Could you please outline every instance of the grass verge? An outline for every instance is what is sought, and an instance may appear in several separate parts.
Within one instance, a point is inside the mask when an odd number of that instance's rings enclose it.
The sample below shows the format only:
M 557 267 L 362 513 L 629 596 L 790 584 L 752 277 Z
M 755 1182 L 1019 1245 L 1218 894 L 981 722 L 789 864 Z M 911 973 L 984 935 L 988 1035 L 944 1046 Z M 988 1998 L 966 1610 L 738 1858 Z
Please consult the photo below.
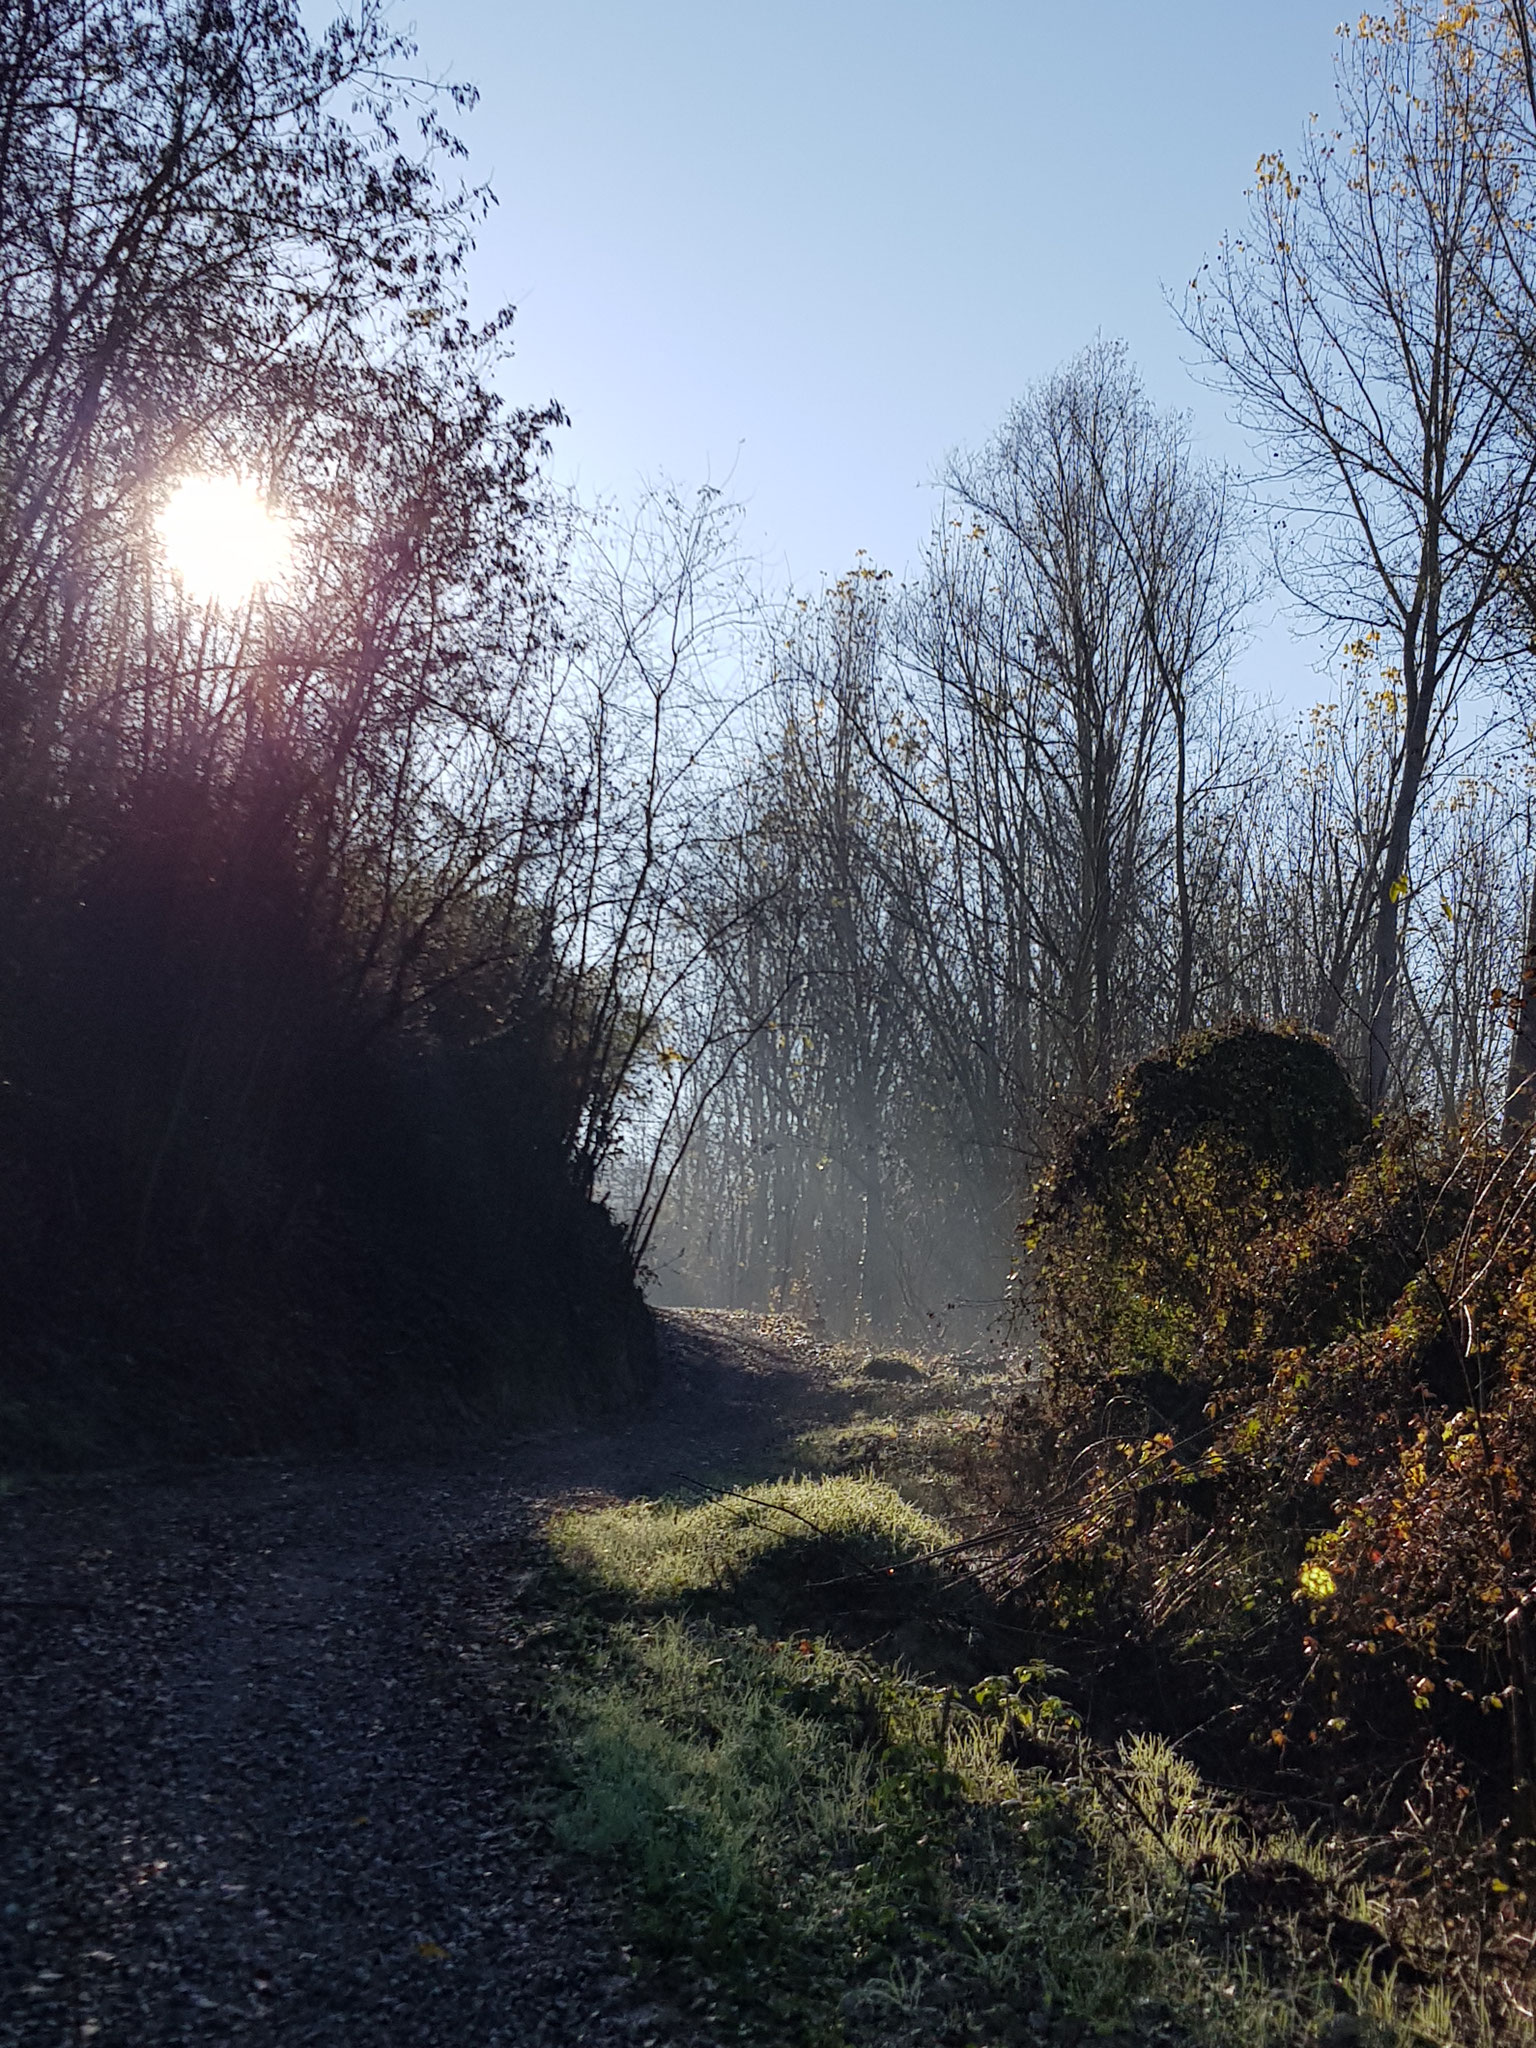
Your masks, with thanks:
M 1029 2042 L 1195 2043 L 1252 2048 L 1306 2041 L 1384 2048 L 1487 2037 L 1489 2028 L 1430 1983 L 1405 1981 L 1372 1903 L 1333 1848 L 1284 1828 L 1261 1829 L 1217 1796 L 1165 1742 L 1142 1736 L 1107 1751 L 1089 1744 L 1041 1665 L 974 1683 L 933 1683 L 850 1642 L 870 1621 L 865 1588 L 897 1584 L 908 1607 L 963 1604 L 953 1569 L 914 1570 L 949 1534 L 879 1481 L 846 1476 L 784 1482 L 690 1507 L 637 1503 L 562 1517 L 551 1530 L 557 1552 L 592 1590 L 606 1622 L 554 1700 L 573 1782 L 556 1824 L 567 1848 L 605 1859 L 621 1873 L 641 1941 L 717 2036 L 792 2048 L 1011 2048 Z M 758 1616 L 800 1612 L 835 1556 L 845 1605 L 841 1643 L 822 1631 L 761 1627 Z

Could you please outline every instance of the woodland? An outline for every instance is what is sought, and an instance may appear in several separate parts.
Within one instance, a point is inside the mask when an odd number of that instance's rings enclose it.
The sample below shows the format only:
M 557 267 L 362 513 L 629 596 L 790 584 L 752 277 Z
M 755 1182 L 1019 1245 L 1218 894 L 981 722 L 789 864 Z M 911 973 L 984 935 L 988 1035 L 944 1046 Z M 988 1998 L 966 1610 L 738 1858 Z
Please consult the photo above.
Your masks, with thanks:
M 683 1352 L 726 1330 L 764 1387 L 792 1356 L 830 1424 L 795 1439 L 792 1474 L 706 1474 L 684 1498 L 572 1510 L 539 1535 L 550 1660 L 519 1676 L 564 1762 L 541 1839 L 613 1873 L 640 1943 L 718 2028 L 770 2043 L 1531 2040 L 1536 1708 L 1536 54 L 1527 0 L 1411 0 L 1338 31 L 1335 104 L 1232 199 L 1238 223 L 1170 303 L 1194 362 L 1252 438 L 1246 469 L 1219 466 L 1106 338 L 1022 388 L 991 436 L 942 460 L 931 538 L 903 576 L 861 555 L 824 588 L 772 590 L 725 495 L 659 483 L 628 504 L 586 503 L 547 474 L 562 412 L 507 403 L 513 314 L 473 315 L 467 266 L 486 206 L 455 128 L 472 95 L 419 83 L 414 50 L 373 0 L 319 33 L 285 0 L 21 0 L 0 10 L 0 1475 L 236 1455 L 437 1447 L 634 1413 L 662 1382 L 656 1303 Z M 236 587 L 199 587 L 182 509 L 241 493 L 284 558 Z M 1286 604 L 1319 700 L 1302 716 L 1250 701 L 1233 679 L 1258 603 Z
M 630 506 L 580 504 L 539 473 L 559 411 L 517 412 L 496 395 L 513 316 L 471 320 L 463 268 L 489 194 L 463 183 L 453 94 L 412 84 L 410 49 L 370 10 L 315 39 L 283 8 L 114 4 L 7 17 L 0 166 L 4 487 L 0 675 L 3 1269 L 16 1400 L 73 1376 L 127 1413 L 194 1353 L 218 1357 L 225 1428 L 320 1426 L 348 1431 L 375 1403 L 349 1380 L 359 1349 L 388 1358 L 396 1393 L 448 1376 L 427 1399 L 524 1398 L 550 1345 L 553 1386 L 601 1351 L 626 1385 L 649 1370 L 637 1273 L 660 1299 L 799 1310 L 837 1334 L 962 1332 L 1006 1306 L 1030 1192 L 1070 1122 L 1151 1050 L 1235 1017 L 1298 1022 L 1330 1041 L 1368 1111 L 1514 1135 L 1525 1126 L 1524 946 L 1536 859 L 1531 829 L 1533 254 L 1523 200 L 1536 169 L 1536 104 L 1524 9 L 1412 7 L 1340 34 L 1336 110 L 1257 171 L 1246 219 L 1172 309 L 1265 459 L 1239 477 L 1202 457 L 1187 418 L 1154 407 L 1121 347 L 1103 340 L 1027 388 L 987 442 L 948 457 L 930 546 L 904 582 L 862 557 L 830 587 L 790 597 L 766 589 L 722 495 L 658 485 Z M 234 603 L 200 597 L 166 560 L 165 507 L 180 479 L 243 477 L 284 515 L 293 559 Z M 1256 597 L 1279 590 L 1314 636 L 1320 703 L 1300 721 L 1239 698 L 1229 675 Z M 198 1363 L 152 1426 L 170 1426 L 209 1378 Z

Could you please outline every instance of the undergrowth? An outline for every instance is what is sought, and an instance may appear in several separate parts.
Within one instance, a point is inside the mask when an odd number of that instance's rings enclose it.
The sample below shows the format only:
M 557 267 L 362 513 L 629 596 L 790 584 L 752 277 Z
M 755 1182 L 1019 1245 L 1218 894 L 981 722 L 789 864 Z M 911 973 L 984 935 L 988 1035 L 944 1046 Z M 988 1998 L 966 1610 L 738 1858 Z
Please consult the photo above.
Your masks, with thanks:
M 992 2048 L 1039 2040 L 1233 2044 L 1261 2048 L 1313 2037 L 1391 2045 L 1456 2039 L 1450 2003 L 1433 1985 L 1395 1986 L 1372 1900 L 1331 1844 L 1284 1827 L 1260 1827 L 1211 1790 L 1163 1739 L 1141 1735 L 1105 1749 L 1090 1742 L 1043 1664 L 969 1684 L 937 1683 L 815 1633 L 766 1633 L 731 1612 L 773 1585 L 787 1619 L 813 1521 L 875 1576 L 943 1546 L 948 1533 L 873 1479 L 782 1482 L 693 1507 L 640 1503 L 561 1517 L 552 1530 L 557 1551 L 591 1588 L 608 1625 L 556 1699 L 573 1785 L 557 1826 L 567 1848 L 607 1859 L 623 1873 L 640 1938 L 718 2035 L 789 2048 L 902 2048 L 940 2042 Z M 846 1577 L 850 1627 L 861 1581 Z M 933 1583 L 908 1603 L 946 1598 Z
M 1455 1983 L 1465 2033 L 1485 1998 L 1513 2038 L 1530 2033 L 1536 1841 L 1536 1159 L 1473 1128 L 1446 1130 L 1407 1116 L 1369 1126 L 1329 1048 L 1307 1034 L 1242 1025 L 1193 1037 L 1139 1064 L 1067 1136 L 1039 1191 L 1025 1238 L 1044 1357 L 977 1463 L 991 1540 L 984 1571 L 1026 1645 L 1070 1665 L 1097 1729 L 1152 1724 L 1223 1781 L 1320 1815 L 1359 1844 L 1400 1969 Z
M 1025 1267 L 1041 1342 L 1031 1369 L 821 1347 L 840 1418 L 796 1449 L 818 1476 L 678 1507 L 637 1504 L 561 1524 L 556 1540 L 592 1588 L 610 1635 L 562 1706 L 575 1776 L 565 1835 L 626 1869 L 642 1925 L 725 2029 L 765 2043 L 992 2047 L 1033 2039 L 1531 2047 L 1536 1837 L 1536 1152 L 1405 1117 L 1370 1125 L 1327 1046 L 1305 1033 L 1243 1025 L 1194 1037 L 1136 1067 L 1065 1136 L 1025 1231 Z
M 1278 1790 L 1341 1779 L 1368 1804 L 1383 1764 L 1418 1775 L 1428 1762 L 1505 1829 L 1507 1849 L 1531 1833 L 1536 1668 L 1525 1646 L 1536 1616 L 1536 1169 L 1468 1132 L 1441 1132 L 1408 1120 L 1371 1134 L 1339 1112 L 1343 1077 L 1317 1040 L 1255 1030 L 1205 1035 L 1136 1069 L 1072 1137 L 1042 1187 L 1030 1233 L 1048 1368 L 997 1437 L 991 1504 L 1015 1524 L 997 1559 L 1022 1617 L 1137 1676 L 1155 1661 L 1170 1711 L 1193 1722 L 1223 1716 L 1226 1770 L 1267 1757 Z M 1230 1085 L 1233 1065 L 1266 1090 L 1263 1116 Z

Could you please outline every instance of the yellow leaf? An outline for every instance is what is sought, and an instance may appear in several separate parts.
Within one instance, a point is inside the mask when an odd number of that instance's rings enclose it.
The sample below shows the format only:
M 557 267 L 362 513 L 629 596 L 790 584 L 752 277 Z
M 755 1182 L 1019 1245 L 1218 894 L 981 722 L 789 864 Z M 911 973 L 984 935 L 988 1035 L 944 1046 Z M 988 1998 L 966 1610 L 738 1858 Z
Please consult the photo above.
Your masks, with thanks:
M 418 1955 L 425 1960 L 433 1961 L 444 1960 L 447 1956 L 447 1950 L 435 1942 L 427 1940 L 416 1943 L 416 1948 Z

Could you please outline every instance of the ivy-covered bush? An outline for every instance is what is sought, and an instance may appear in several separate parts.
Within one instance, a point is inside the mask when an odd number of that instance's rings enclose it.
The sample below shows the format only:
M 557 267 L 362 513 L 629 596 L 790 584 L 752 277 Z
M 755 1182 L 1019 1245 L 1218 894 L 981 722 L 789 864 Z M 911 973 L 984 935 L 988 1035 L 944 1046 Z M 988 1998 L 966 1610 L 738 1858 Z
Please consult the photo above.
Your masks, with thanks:
M 1352 1150 L 1365 1136 L 1366 1119 L 1336 1058 L 1322 1041 L 1305 1033 L 1241 1025 L 1197 1034 L 1137 1065 L 1069 1134 L 1041 1184 L 1027 1234 L 1056 1371 L 1083 1388 L 1157 1378 L 1198 1385 L 1245 1310 L 1248 1253 L 1257 1235 L 1298 1216 L 1309 1192 L 1340 1183 Z
M 1102 1712 L 1150 1717 L 1268 1787 L 1343 1795 L 1433 1779 L 1452 1803 L 1480 1800 L 1485 1820 L 1531 1829 L 1536 1679 L 1536 1164 L 1481 1137 L 1407 1118 L 1373 1130 L 1327 1045 L 1303 1032 L 1244 1025 L 1197 1035 L 1141 1064 L 1065 1139 L 1024 1232 L 1045 1354 L 1041 1377 L 997 1434 L 997 1503 L 1017 1516 L 1009 1563 L 1015 1610 L 1043 1638 L 1077 1637 L 1076 1668 L 1093 1677 Z

